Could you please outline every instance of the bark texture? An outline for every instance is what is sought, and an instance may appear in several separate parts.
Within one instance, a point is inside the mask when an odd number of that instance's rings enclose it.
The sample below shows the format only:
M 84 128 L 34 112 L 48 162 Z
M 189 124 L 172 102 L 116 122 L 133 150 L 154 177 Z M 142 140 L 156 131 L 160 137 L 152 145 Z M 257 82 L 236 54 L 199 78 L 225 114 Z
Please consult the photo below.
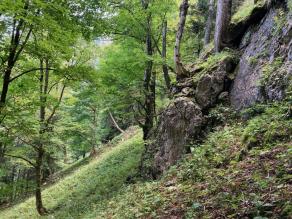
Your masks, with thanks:
M 209 9 L 208 16 L 206 24 L 204 39 L 204 44 L 205 46 L 210 43 L 211 34 L 212 30 L 214 15 L 215 11 L 214 10 L 214 0 L 210 0 L 209 3 Z
M 162 58 L 164 62 L 163 67 L 163 71 L 166 87 L 167 87 L 169 91 L 171 87 L 171 80 L 169 76 L 169 73 L 168 68 L 166 63 L 167 47 L 167 21 L 165 21 L 163 22 L 162 37 Z
M 181 58 L 180 49 L 181 42 L 183 35 L 187 15 L 189 6 L 188 0 L 183 0 L 180 6 L 179 22 L 176 37 L 175 47 L 174 52 L 174 58 L 176 73 L 178 78 L 182 78 L 186 76 L 186 70 L 183 66 Z
M 152 128 L 154 123 L 155 111 L 155 81 L 153 87 L 153 79 L 157 80 L 156 79 L 155 74 L 154 77 L 152 72 L 153 68 L 153 61 L 150 59 L 149 60 L 146 61 L 146 67 L 144 73 L 144 84 L 143 82 L 144 89 L 145 101 L 144 105 L 145 115 L 145 121 L 142 128 L 143 128 L 143 139 L 145 140 L 148 138 L 150 131 Z M 153 55 L 152 37 L 151 32 L 151 23 L 152 19 L 151 17 L 151 13 L 149 13 L 147 17 L 146 26 L 146 37 L 145 39 L 146 53 L 148 57 L 151 58 Z M 142 6 L 146 11 L 150 3 L 148 1 L 144 1 L 142 0 Z
M 230 23 L 231 17 L 232 4 L 232 0 L 218 0 L 217 9 L 216 21 L 215 36 L 215 50 L 217 53 L 221 52 L 221 51 L 226 45 L 225 41 L 227 37 L 228 31 L 228 27 Z

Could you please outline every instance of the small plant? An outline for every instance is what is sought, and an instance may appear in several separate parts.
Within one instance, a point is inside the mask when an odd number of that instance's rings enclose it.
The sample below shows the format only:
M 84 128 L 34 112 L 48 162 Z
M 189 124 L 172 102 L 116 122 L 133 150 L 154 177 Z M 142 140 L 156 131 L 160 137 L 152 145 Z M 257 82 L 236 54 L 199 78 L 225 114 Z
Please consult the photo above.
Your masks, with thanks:
M 261 85 L 265 86 L 268 81 L 271 75 L 281 67 L 283 63 L 283 59 L 282 57 L 278 57 L 271 63 L 267 63 L 262 69 L 262 73 L 263 71 L 262 77 L 260 81 L 260 85 Z
M 277 15 L 274 18 L 275 26 L 274 24 L 273 31 L 273 35 L 275 36 L 279 34 L 284 26 L 286 22 L 286 16 L 284 11 L 283 10 L 279 10 Z
M 275 143 L 279 140 L 283 140 L 288 139 L 292 132 L 291 119 L 287 121 L 286 115 L 289 109 L 288 104 L 275 104 L 265 110 L 262 114 L 257 116 L 249 121 L 244 131 L 243 136 L 243 142 L 250 147 L 259 146 L 264 146 L 271 143 Z M 263 106 L 261 106 L 261 111 L 263 111 Z

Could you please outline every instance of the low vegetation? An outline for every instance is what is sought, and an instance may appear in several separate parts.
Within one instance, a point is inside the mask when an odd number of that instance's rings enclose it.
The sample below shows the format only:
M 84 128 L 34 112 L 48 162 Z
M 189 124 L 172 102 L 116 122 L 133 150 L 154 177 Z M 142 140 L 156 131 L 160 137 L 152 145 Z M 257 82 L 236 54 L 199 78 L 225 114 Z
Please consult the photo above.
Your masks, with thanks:
M 115 194 L 123 185 L 129 176 L 135 175 L 139 164 L 141 154 L 143 150 L 143 145 L 140 131 L 132 137 L 124 141 L 119 142 L 114 146 L 103 150 L 105 151 L 96 158 L 92 160 L 86 165 L 82 166 L 76 170 L 70 175 L 59 181 L 55 184 L 44 190 L 43 195 L 45 204 L 53 213 L 47 218 L 84 218 L 85 215 L 92 211 L 97 203 L 102 202 Z M 20 216 L 24 219 L 38 218 L 40 217 L 34 207 L 34 198 L 30 198 L 26 201 L 0 213 L 0 218 L 19 218 Z
M 138 183 L 120 190 L 116 196 L 104 203 L 97 205 L 91 216 L 98 218 L 168 218 L 175 216 L 189 218 L 219 218 L 223 215 L 230 218 L 245 217 L 256 218 L 278 218 L 279 214 L 283 218 L 287 218 L 291 214 L 292 207 L 289 201 L 292 189 L 289 183 L 290 176 L 287 168 L 291 157 L 291 136 L 292 132 L 291 119 L 288 114 L 288 104 L 269 106 L 256 106 L 247 113 L 253 118 L 247 121 L 237 120 L 218 127 L 208 136 L 206 141 L 200 145 L 193 145 L 192 154 L 186 156 L 182 162 L 169 170 L 167 174 L 160 180 L 155 182 Z M 247 147 L 252 135 L 257 139 L 252 148 Z

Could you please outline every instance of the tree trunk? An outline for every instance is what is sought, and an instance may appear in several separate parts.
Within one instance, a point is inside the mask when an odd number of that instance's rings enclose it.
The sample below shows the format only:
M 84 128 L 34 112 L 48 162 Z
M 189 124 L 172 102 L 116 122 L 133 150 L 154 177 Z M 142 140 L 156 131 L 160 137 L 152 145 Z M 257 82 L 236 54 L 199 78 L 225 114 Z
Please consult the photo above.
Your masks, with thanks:
M 180 18 L 178 26 L 178 30 L 177 30 L 175 46 L 174 53 L 174 59 L 177 76 L 178 79 L 180 79 L 186 76 L 186 72 L 185 68 L 184 68 L 181 60 L 180 49 L 181 42 L 183 35 L 187 15 L 189 6 L 188 1 L 189 0 L 183 0 L 180 6 L 180 14 L 179 16 Z
M 163 70 L 165 82 L 167 89 L 170 90 L 171 86 L 171 80 L 169 76 L 168 69 L 166 62 L 167 48 L 167 21 L 165 21 L 163 22 L 162 37 L 162 58 L 164 63 L 163 64 Z
M 215 38 L 215 51 L 218 53 L 222 51 L 222 50 L 226 45 L 224 42 L 225 39 L 228 31 L 228 26 L 230 22 L 231 18 L 232 0 L 218 0 L 217 11 L 216 19 Z
M 5 105 L 9 88 L 10 81 L 10 77 L 13 69 L 18 59 L 20 54 L 23 50 L 31 34 L 31 28 L 29 31 L 26 36 L 24 41 L 22 42 L 21 43 L 21 39 L 25 30 L 25 22 L 23 18 L 22 18 L 18 20 L 18 21 L 14 19 L 13 21 L 13 25 L 11 34 L 10 47 L 6 67 L 3 73 L 3 81 L 0 99 L 0 114 L 1 116 L 1 112 Z M 24 9 L 25 13 L 21 15 L 24 17 L 27 15 L 26 9 L 27 10 L 29 6 L 29 1 L 25 1 Z
M 63 149 L 64 163 L 67 164 L 68 163 L 68 159 L 67 146 L 65 145 L 63 145 Z
M 43 205 L 42 198 L 41 188 L 42 184 L 42 166 L 43 162 L 44 152 L 43 148 L 39 146 L 37 155 L 35 171 L 35 179 L 36 187 L 35 192 L 36 204 L 36 208 L 39 214 L 42 215 L 46 214 L 47 212 Z
M 36 208 L 38 212 L 41 216 L 48 212 L 47 211 L 43 205 L 42 198 L 41 188 L 42 184 L 42 170 L 44 155 L 45 152 L 43 146 L 43 135 L 46 131 L 45 123 L 46 109 L 46 105 L 47 97 L 46 97 L 48 89 L 49 76 L 49 72 L 47 69 L 44 73 L 43 66 L 44 63 L 42 59 L 40 62 L 40 79 L 39 77 L 40 85 L 39 91 L 40 93 L 40 109 L 39 120 L 40 124 L 39 137 L 39 143 L 37 149 L 36 165 L 35 170 L 35 174 L 36 188 L 35 192 L 36 202 Z M 46 61 L 46 67 L 48 67 L 48 61 Z
M 214 14 L 214 0 L 210 0 L 209 3 L 209 11 L 207 20 L 206 25 L 204 40 L 204 46 L 205 46 L 210 43 L 211 34 L 212 30 Z
M 150 86 L 152 74 L 153 62 L 151 59 L 147 60 L 146 62 L 146 66 L 144 74 L 144 84 L 143 82 L 145 97 L 145 105 L 144 103 L 146 117 L 145 115 L 145 122 L 143 126 L 143 138 L 144 140 L 148 139 L 150 130 L 152 129 L 153 125 L 155 105 L 155 94 L 152 93 L 153 91 Z M 148 56 L 150 58 L 153 56 L 153 52 L 151 34 L 151 15 L 150 13 L 147 17 L 147 21 L 146 26 L 147 24 L 146 33 L 146 53 Z M 147 2 L 142 0 L 142 5 L 145 10 L 148 8 L 148 0 Z M 154 95 L 154 99 L 153 101 L 153 97 Z
M 0 167 L 2 163 L 3 165 L 4 161 L 4 158 L 6 150 L 6 145 L 2 142 L 0 142 Z

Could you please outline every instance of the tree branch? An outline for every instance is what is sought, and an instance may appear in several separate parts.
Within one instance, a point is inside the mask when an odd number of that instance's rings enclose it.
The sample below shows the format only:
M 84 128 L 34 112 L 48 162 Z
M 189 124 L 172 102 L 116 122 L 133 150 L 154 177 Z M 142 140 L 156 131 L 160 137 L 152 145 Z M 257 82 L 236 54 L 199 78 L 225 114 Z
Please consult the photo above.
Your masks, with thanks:
M 111 112 L 109 112 L 110 117 L 112 121 L 115 126 L 121 133 L 125 133 L 125 131 L 119 127 L 119 126 L 115 120 Z
M 33 162 L 21 156 L 12 155 L 8 154 L 4 154 L 4 156 L 15 158 L 20 159 L 25 161 L 35 168 L 36 166 Z
M 67 85 L 64 85 L 61 91 L 61 92 L 57 105 L 56 104 L 52 111 L 51 115 L 49 116 L 47 120 L 46 125 L 47 126 L 50 124 L 53 117 L 55 115 L 56 111 L 60 104 L 62 100 L 66 86 Z
M 34 68 L 23 72 L 16 76 L 12 78 L 11 78 L 9 82 L 11 82 L 15 80 L 25 74 L 35 71 L 42 70 L 46 70 L 43 68 Z M 56 70 L 54 69 L 48 68 L 50 69 L 46 69 L 49 70 Z
M 28 32 L 24 41 L 19 49 L 15 55 L 15 57 L 13 61 L 15 63 L 17 61 L 19 56 L 23 50 L 29 39 L 32 32 L 32 28 L 31 26 Z

